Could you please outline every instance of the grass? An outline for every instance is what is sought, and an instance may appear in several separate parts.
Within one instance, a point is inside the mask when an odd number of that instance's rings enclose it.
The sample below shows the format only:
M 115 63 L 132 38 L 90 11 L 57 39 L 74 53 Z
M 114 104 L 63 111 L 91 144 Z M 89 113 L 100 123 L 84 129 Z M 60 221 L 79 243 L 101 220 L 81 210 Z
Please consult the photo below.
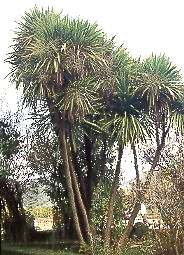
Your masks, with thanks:
M 76 253 L 72 253 L 72 252 L 66 250 L 60 251 L 59 250 L 55 251 L 51 249 L 47 249 L 34 247 L 18 246 L 4 244 L 3 246 L 2 244 L 2 249 L 3 253 L 1 254 L 8 255 L 42 255 L 77 255 Z
M 60 249 L 55 250 L 47 248 L 41 247 L 27 246 L 19 245 L 12 245 L 5 243 L 3 243 L 2 246 L 2 255 L 80 255 L 77 253 L 75 253 L 66 248 L 62 249 L 58 250 Z M 142 255 L 147 253 L 143 252 L 140 246 L 135 246 L 134 244 L 132 248 L 132 246 L 128 247 L 127 248 L 123 253 L 122 255 Z

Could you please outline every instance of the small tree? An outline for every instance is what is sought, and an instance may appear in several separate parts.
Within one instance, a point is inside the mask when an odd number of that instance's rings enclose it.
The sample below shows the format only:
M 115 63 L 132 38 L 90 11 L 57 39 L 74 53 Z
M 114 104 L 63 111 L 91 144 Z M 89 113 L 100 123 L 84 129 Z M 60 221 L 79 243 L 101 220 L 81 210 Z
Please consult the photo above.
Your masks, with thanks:
M 182 254 L 184 251 L 183 241 L 184 229 L 184 217 L 183 213 L 184 209 L 184 198 L 183 200 L 184 192 L 184 178 L 183 180 L 184 172 L 183 168 L 184 164 L 184 158 L 183 143 L 181 143 L 176 150 L 176 147 L 174 149 L 178 152 L 173 153 L 172 151 L 166 152 L 163 158 L 163 163 L 158 173 L 155 174 L 152 180 L 149 191 L 149 196 L 147 199 L 149 205 L 157 209 L 163 222 L 163 225 L 160 230 L 155 233 L 156 237 L 154 244 L 155 249 L 166 254 Z
M 22 190 L 20 185 L 18 181 L 13 178 L 12 164 L 14 168 L 16 166 L 11 163 L 15 160 L 14 158 L 18 153 L 20 149 L 20 144 L 21 142 L 20 137 L 20 133 L 6 120 L 2 119 L 0 122 L 0 195 L 1 199 L 3 228 L 5 233 L 4 237 L 8 240 L 16 242 L 20 241 L 24 241 L 26 238 L 26 221 L 25 212 L 23 208 L 22 197 Z

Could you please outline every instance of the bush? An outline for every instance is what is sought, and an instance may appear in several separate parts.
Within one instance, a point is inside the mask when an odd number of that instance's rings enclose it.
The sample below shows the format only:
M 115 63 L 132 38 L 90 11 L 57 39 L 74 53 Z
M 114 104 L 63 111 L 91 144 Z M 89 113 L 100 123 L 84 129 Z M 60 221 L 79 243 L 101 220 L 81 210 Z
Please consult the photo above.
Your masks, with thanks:
M 148 230 L 148 226 L 147 226 L 143 223 L 141 222 L 137 222 L 133 227 L 132 231 L 130 235 L 130 238 L 139 240 L 140 239 L 147 234 Z
M 183 233 L 182 229 L 176 232 L 170 229 L 162 229 L 155 231 L 155 232 L 152 238 L 152 244 L 151 249 L 149 253 L 155 255 L 171 255 L 176 254 L 181 255 L 179 254 L 184 254 L 183 234 Z

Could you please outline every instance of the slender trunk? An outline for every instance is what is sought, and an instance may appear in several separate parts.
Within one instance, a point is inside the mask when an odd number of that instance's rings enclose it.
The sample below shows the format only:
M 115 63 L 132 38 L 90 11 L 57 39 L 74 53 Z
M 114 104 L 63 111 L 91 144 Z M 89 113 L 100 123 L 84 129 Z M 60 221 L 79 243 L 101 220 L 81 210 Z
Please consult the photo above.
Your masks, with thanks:
M 86 193 L 86 189 L 84 179 L 84 177 L 81 172 L 80 166 L 78 160 L 78 152 L 76 147 L 74 143 L 73 134 L 72 136 L 72 131 L 70 128 L 69 133 L 69 138 L 70 142 L 71 154 L 73 164 L 71 165 L 76 169 L 74 170 L 77 175 L 79 183 L 79 187 L 83 202 L 86 208 L 87 202 Z
M 101 159 L 100 165 L 99 174 L 95 176 L 95 186 L 98 188 L 95 190 L 98 190 L 100 182 L 102 181 L 105 176 L 106 170 L 107 166 L 106 168 L 107 158 L 107 139 L 108 138 L 104 137 L 102 139 L 102 146 L 100 154 L 100 161 Z
M 145 181 L 143 189 L 138 192 L 137 202 L 135 204 L 129 220 L 125 230 L 122 237 L 119 239 L 118 244 L 119 249 L 121 248 L 119 247 L 123 247 L 126 245 L 129 238 L 129 236 L 133 228 L 133 225 L 139 211 L 141 207 L 141 203 L 143 200 L 148 188 L 151 181 L 151 178 L 156 167 L 160 159 L 161 153 L 161 149 L 163 149 L 159 146 L 156 151 L 155 154 L 152 164 L 152 165 L 147 175 L 146 181 Z
M 75 203 L 74 193 L 72 185 L 69 162 L 67 149 L 66 132 L 65 133 L 64 123 L 60 123 L 63 125 L 60 128 L 59 136 L 60 140 L 60 144 L 61 148 L 60 148 L 62 152 L 62 156 L 64 164 L 65 176 L 68 193 L 69 204 L 70 204 L 73 216 L 73 219 L 75 227 L 78 240 L 82 243 L 84 242 L 82 234 L 80 227 L 77 211 Z M 62 122 L 64 122 L 63 120 Z
M 157 147 L 152 163 L 151 167 L 147 175 L 146 180 L 144 184 L 143 189 L 138 192 L 138 200 L 135 204 L 133 208 L 133 210 L 127 226 L 123 235 L 118 242 L 118 246 L 119 248 L 126 245 L 127 241 L 132 230 L 135 219 L 140 209 L 140 205 L 143 200 L 151 181 L 151 179 L 155 169 L 157 166 L 160 159 L 161 153 L 165 145 L 165 143 L 166 137 L 170 129 L 170 126 L 166 127 L 165 119 L 163 120 L 162 121 L 162 133 L 163 134 L 159 135 L 160 122 L 159 111 L 156 111 L 155 116 L 156 116 L 155 123 L 155 128 L 156 132 L 155 134 Z M 138 167 L 137 160 L 135 156 L 134 158 L 136 167 Z
M 139 192 L 140 190 L 140 177 L 138 163 L 137 153 L 136 148 L 134 142 L 131 144 L 131 147 L 133 152 L 134 162 L 134 166 L 136 173 L 136 191 Z
M 121 168 L 121 161 L 123 153 L 123 146 L 121 145 L 119 145 L 118 156 L 118 158 L 116 166 L 115 174 L 111 189 L 109 202 L 108 207 L 107 220 L 106 227 L 104 231 L 104 237 L 105 245 L 107 245 L 108 246 L 110 242 L 111 232 L 111 227 L 113 216 L 114 208 L 114 204 L 116 196 L 119 181 L 119 177 Z
M 73 166 L 71 161 L 69 161 L 70 166 L 70 170 L 72 182 L 74 189 L 74 191 L 76 196 L 77 204 L 78 202 L 80 212 L 82 216 L 84 230 L 87 240 L 88 243 L 92 243 L 91 237 L 90 228 L 89 222 L 87 214 L 86 209 L 83 202 L 79 188 L 77 178 L 75 174 Z
M 92 158 L 92 149 L 93 145 L 91 140 L 85 133 L 84 135 L 84 141 L 85 149 L 86 161 L 87 169 L 86 186 L 86 193 L 87 203 L 86 207 L 88 215 L 90 214 L 91 207 L 92 201 L 93 183 L 93 175 Z
M 125 246 L 127 242 L 132 231 L 135 219 L 136 218 L 138 213 L 141 208 L 141 198 L 140 181 L 140 177 L 138 165 L 138 161 L 136 148 L 134 142 L 133 142 L 131 146 L 133 152 L 134 160 L 134 165 L 136 173 L 136 198 L 137 202 L 135 204 L 129 220 L 122 237 L 119 241 L 118 246 Z
M 51 121 L 54 127 L 55 132 L 58 138 L 58 144 L 59 142 L 61 156 L 63 160 L 64 168 L 64 172 L 66 183 L 66 188 L 67 186 L 69 204 L 71 208 L 73 219 L 77 237 L 79 241 L 79 242 L 83 243 L 84 241 L 80 227 L 80 225 L 75 202 L 75 198 L 74 194 L 70 172 L 70 169 L 68 157 L 68 153 L 67 148 L 68 148 L 67 143 L 65 125 L 64 117 L 63 115 L 62 117 L 60 112 L 56 107 L 52 99 L 48 96 L 48 92 L 46 91 L 45 90 L 48 108 L 50 113 Z
M 129 220 L 124 232 L 122 236 L 118 242 L 118 248 L 124 247 L 127 243 L 129 239 L 130 234 L 133 228 L 134 223 L 135 219 L 136 218 L 138 213 L 141 208 L 141 204 L 139 201 L 135 203 L 134 207 Z

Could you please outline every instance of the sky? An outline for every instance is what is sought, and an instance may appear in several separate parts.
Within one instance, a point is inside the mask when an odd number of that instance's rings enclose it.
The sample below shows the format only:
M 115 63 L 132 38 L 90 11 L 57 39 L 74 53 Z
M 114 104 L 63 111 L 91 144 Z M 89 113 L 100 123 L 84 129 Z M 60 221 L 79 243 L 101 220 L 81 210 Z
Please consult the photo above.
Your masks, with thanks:
M 8 65 L 3 62 L 10 50 L 9 47 L 12 43 L 12 39 L 17 25 L 16 21 L 19 21 L 24 13 L 35 6 L 47 8 L 49 6 L 64 13 L 72 17 L 80 17 L 97 23 L 110 37 L 116 35 L 118 43 L 123 44 L 134 57 L 144 57 L 148 56 L 152 53 L 165 53 L 181 70 L 184 75 L 184 0 L 96 0 L 15 0 L 6 0 L 1 2 L 0 15 L 1 32 L 0 47 L 0 113 L 7 109 L 16 110 L 16 103 L 20 95 L 15 91 L 15 86 L 10 84 L 8 79 L 4 79 L 9 72 Z

